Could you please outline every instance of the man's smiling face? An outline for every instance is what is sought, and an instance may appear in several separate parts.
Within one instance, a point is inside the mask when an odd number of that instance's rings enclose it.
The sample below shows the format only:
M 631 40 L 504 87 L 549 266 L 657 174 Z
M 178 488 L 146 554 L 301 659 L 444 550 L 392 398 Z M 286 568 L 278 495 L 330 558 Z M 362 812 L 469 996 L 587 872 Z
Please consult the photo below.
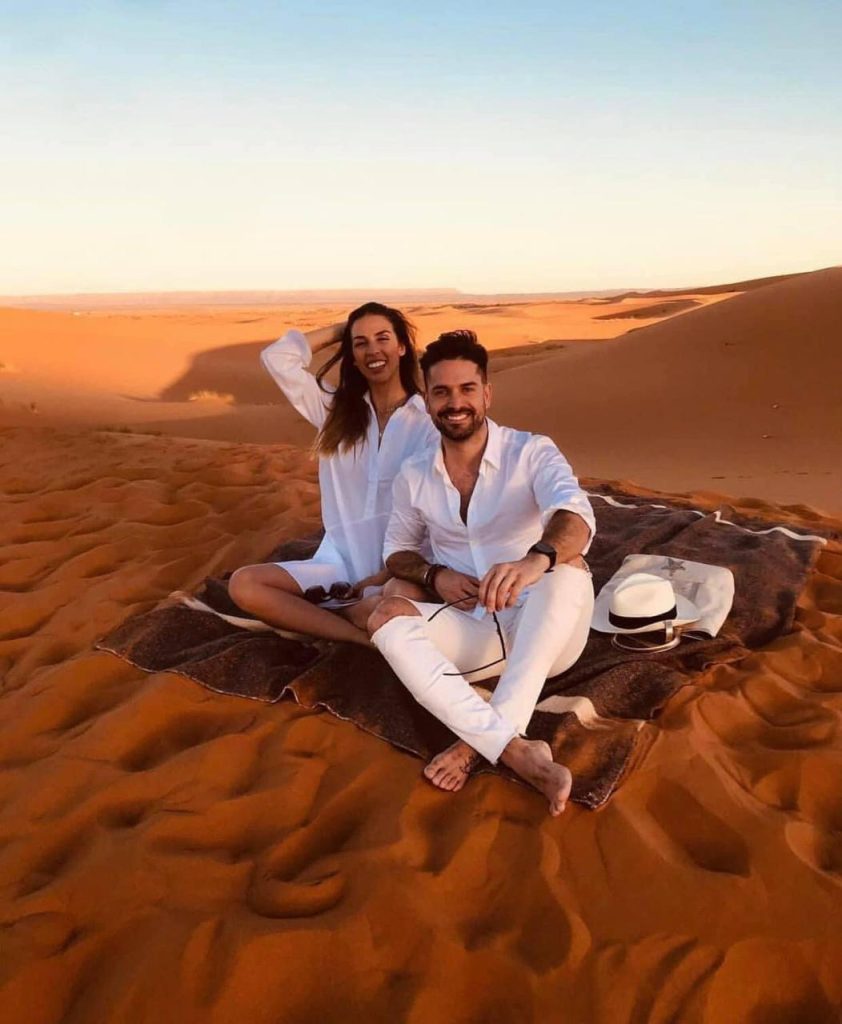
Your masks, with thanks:
M 491 401 L 491 386 L 484 381 L 478 365 L 469 359 L 443 359 L 429 368 L 426 384 L 426 397 L 427 407 L 435 426 L 444 437 L 457 442 L 465 441 L 476 433 L 484 424 Z

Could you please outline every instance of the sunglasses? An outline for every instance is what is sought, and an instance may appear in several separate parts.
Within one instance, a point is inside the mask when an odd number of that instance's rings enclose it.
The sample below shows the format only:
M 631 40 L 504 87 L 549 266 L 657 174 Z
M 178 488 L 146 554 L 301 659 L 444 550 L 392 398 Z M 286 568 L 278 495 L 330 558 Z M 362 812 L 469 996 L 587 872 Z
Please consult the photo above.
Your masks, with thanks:
M 323 603 L 329 600 L 347 601 L 352 598 L 354 589 L 350 582 L 334 582 L 328 589 L 320 585 L 310 587 L 305 590 L 303 596 L 305 600 L 315 605 Z

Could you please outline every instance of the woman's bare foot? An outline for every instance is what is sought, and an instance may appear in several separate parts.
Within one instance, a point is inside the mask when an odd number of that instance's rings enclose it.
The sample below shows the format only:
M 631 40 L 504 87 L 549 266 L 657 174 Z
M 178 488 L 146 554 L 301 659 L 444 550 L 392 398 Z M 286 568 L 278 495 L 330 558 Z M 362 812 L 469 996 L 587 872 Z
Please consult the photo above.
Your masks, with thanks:
M 382 599 L 379 594 L 371 597 L 361 599 L 354 604 L 338 609 L 337 613 L 347 620 L 366 636 L 364 646 L 372 646 L 366 630 L 366 624 L 369 617 Z
M 572 775 L 566 767 L 553 761 L 551 749 L 546 742 L 527 740 L 516 736 L 506 747 L 501 756 L 500 760 L 522 778 L 545 795 L 549 802 L 550 815 L 557 816 L 563 812 L 572 787 Z
M 460 740 L 436 756 L 424 769 L 423 775 L 434 785 L 441 789 L 452 792 L 458 791 L 464 786 L 470 772 L 479 759 L 479 755 L 473 749 Z

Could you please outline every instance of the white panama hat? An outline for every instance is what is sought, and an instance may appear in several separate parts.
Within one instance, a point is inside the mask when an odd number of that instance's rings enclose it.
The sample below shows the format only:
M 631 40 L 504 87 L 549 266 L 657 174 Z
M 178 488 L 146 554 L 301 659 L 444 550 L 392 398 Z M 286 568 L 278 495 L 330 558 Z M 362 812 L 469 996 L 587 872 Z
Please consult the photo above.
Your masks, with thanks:
M 697 622 L 701 614 L 695 604 L 675 591 L 670 580 L 650 573 L 635 572 L 625 578 L 614 588 L 604 588 L 596 599 L 592 624 L 592 628 L 600 632 L 622 634 L 647 633 L 665 629 L 668 623 L 675 627 Z

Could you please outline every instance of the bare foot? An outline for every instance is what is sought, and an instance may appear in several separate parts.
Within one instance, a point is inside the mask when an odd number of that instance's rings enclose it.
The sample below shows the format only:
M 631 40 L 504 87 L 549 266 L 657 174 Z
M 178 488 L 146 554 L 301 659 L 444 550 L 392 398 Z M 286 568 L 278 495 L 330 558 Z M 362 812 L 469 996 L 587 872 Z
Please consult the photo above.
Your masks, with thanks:
M 371 597 L 362 599 L 353 604 L 336 610 L 338 614 L 349 621 L 361 631 L 365 633 L 367 620 L 381 599 L 380 595 L 376 595 Z
M 446 791 L 455 792 L 463 788 L 470 772 L 479 759 L 479 755 L 470 747 L 462 741 L 458 741 L 436 756 L 424 769 L 424 775 L 435 786 Z
M 545 795 L 549 802 L 550 815 L 557 816 L 563 812 L 572 787 L 572 776 L 568 768 L 553 761 L 552 752 L 548 744 L 543 741 L 533 741 L 516 737 L 506 746 L 500 760 L 522 778 Z

